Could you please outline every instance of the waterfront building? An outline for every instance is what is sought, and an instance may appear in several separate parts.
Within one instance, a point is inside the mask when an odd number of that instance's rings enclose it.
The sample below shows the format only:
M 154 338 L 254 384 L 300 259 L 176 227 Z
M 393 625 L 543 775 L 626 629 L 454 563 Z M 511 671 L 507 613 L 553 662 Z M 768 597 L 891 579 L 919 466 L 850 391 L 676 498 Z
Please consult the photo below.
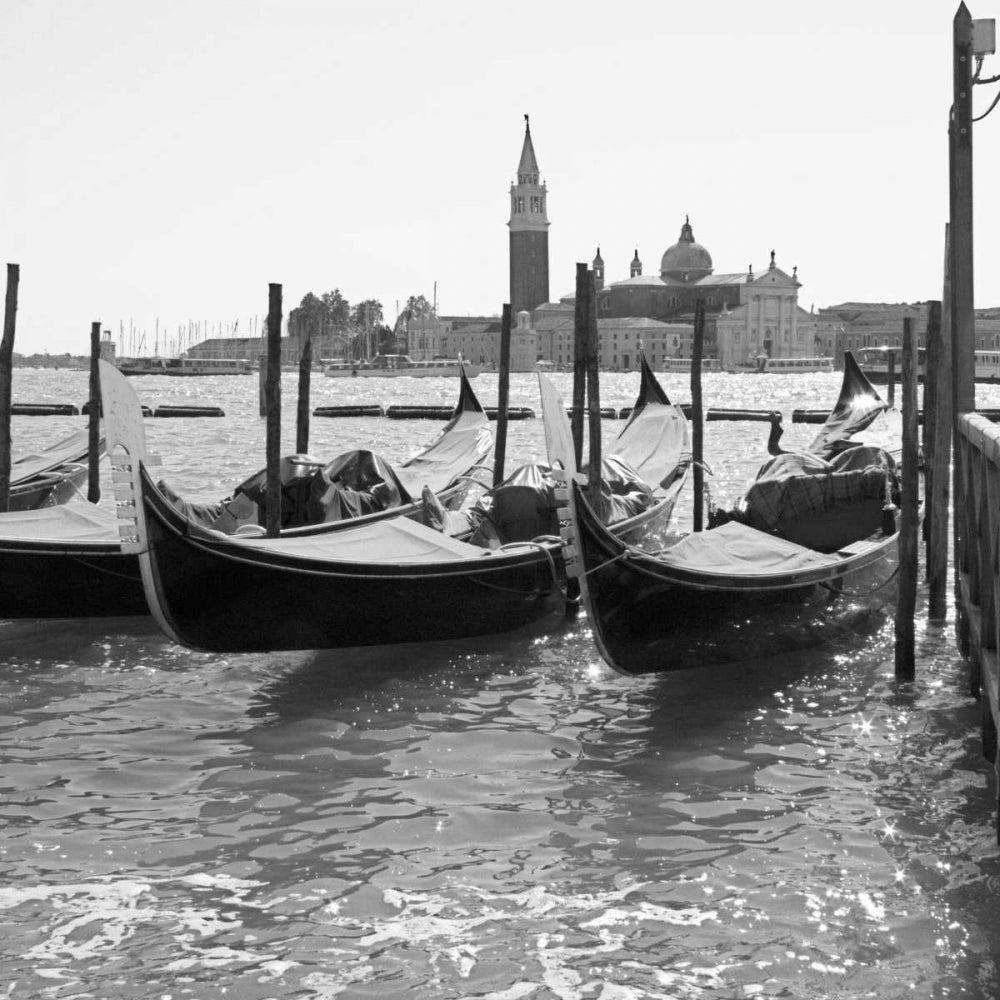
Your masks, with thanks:
M 517 171 L 517 182 L 510 187 L 509 243 L 510 299 L 512 315 L 531 310 L 548 300 L 549 294 L 547 192 L 545 184 L 541 182 L 539 169 L 530 131 L 529 117 L 525 114 L 525 131 L 521 155 Z

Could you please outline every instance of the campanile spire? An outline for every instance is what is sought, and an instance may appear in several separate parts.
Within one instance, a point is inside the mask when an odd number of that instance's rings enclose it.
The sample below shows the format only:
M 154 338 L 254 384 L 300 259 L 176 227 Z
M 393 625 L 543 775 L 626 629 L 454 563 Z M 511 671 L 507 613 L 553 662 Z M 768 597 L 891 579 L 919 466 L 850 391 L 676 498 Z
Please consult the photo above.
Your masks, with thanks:
M 510 300 L 513 315 L 522 310 L 531 310 L 549 300 L 547 231 L 550 223 L 547 218 L 547 189 L 540 179 L 540 173 L 531 135 L 529 115 L 525 114 L 525 129 L 516 182 L 510 189 L 511 214 L 508 223 L 510 234 Z

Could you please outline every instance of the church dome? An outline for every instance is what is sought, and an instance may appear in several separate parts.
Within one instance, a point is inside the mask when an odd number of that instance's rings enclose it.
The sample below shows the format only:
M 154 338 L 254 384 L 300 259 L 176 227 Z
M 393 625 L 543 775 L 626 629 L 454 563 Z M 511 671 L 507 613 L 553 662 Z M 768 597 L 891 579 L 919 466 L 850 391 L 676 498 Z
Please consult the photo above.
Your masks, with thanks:
M 666 250 L 661 260 L 660 274 L 662 278 L 689 282 L 696 281 L 711 274 L 713 270 L 713 263 L 709 252 L 701 245 L 694 241 L 693 231 L 687 216 L 678 242 Z

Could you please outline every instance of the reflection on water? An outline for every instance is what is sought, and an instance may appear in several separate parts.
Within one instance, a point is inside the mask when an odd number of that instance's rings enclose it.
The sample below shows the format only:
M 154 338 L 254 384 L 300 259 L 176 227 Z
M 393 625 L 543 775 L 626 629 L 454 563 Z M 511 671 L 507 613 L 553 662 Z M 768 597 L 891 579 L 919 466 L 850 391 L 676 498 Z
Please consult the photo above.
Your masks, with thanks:
M 14 997 L 481 997 L 496 1000 L 783 997 L 796 998 L 995 997 L 1000 990 L 997 856 L 988 769 L 979 754 L 978 714 L 948 628 L 918 627 L 918 680 L 902 685 L 893 679 L 890 625 L 802 654 L 742 667 L 636 679 L 618 678 L 599 662 L 583 621 L 553 620 L 512 636 L 458 643 L 329 652 L 216 657 L 177 649 L 145 621 L 0 624 L 0 679 L 2 995 Z M 222 451 L 260 430 L 247 405 L 211 429 L 157 430 L 158 448 L 190 489 L 225 488 L 219 469 L 231 464 L 236 481 L 255 466 L 249 445 L 235 459 Z M 756 464 L 748 429 L 712 424 L 717 479 Z M 755 405 L 758 384 L 780 377 L 718 376 L 745 393 L 731 405 Z M 389 422 L 400 449 L 416 428 Z M 216 472 L 198 470 L 207 454 Z

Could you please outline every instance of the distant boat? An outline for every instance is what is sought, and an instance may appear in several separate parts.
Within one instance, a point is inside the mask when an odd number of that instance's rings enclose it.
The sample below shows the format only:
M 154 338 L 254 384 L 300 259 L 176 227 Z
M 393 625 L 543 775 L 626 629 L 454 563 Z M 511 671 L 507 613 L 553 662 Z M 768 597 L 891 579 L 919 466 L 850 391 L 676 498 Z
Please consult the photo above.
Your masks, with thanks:
M 483 365 L 474 364 L 462 359 L 436 359 L 425 361 L 415 361 L 407 355 L 394 355 L 390 354 L 377 356 L 367 361 L 332 361 L 324 363 L 323 370 L 327 377 L 426 377 L 457 376 L 461 370 L 470 378 L 475 377 L 483 371 Z
M 199 358 L 195 357 L 173 358 L 152 357 L 131 359 L 127 358 L 119 359 L 116 366 L 121 373 L 128 376 L 153 375 L 163 375 L 177 377 L 186 377 L 249 374 L 252 370 L 251 362 L 246 359 L 214 358 Z
M 690 373 L 691 369 L 691 358 L 676 357 L 674 358 L 666 358 L 663 363 L 662 372 L 667 373 Z M 701 364 L 703 372 L 719 372 L 723 371 L 718 358 L 703 358 Z
M 859 348 L 854 352 L 862 369 L 871 382 L 883 384 L 888 382 L 889 356 L 893 357 L 894 379 L 901 382 L 902 365 L 901 348 L 892 346 Z M 974 381 L 978 383 L 1000 383 L 1000 350 L 976 350 L 974 354 Z M 917 351 L 917 376 L 919 382 L 924 380 L 926 364 L 926 349 L 921 347 Z
M 751 372 L 773 374 L 799 374 L 823 372 L 834 372 L 833 358 L 829 357 L 774 357 L 760 356 L 744 364 L 735 365 L 735 372 Z

